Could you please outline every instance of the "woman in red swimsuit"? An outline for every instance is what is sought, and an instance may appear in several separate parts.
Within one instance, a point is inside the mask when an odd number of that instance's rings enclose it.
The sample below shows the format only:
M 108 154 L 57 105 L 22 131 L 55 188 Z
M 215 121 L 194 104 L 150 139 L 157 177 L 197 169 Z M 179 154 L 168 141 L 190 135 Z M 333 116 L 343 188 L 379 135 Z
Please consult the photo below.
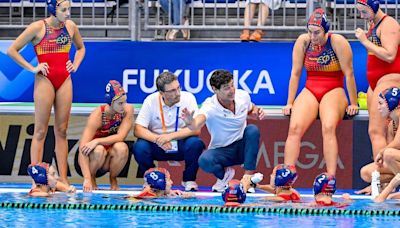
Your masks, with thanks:
M 48 10 L 51 15 L 46 19 L 34 22 L 28 26 L 22 34 L 18 36 L 8 50 L 8 55 L 16 62 L 24 68 L 36 74 L 34 88 L 35 116 L 35 124 L 34 133 L 31 146 L 31 164 L 36 164 L 42 161 L 43 155 L 43 148 L 48 128 L 48 124 L 53 104 L 54 106 L 54 131 L 56 142 L 55 149 L 60 177 L 60 181 L 68 184 L 67 175 L 68 166 L 67 163 L 68 150 L 67 137 L 67 131 L 72 101 L 72 83 L 70 74 L 76 72 L 84 57 L 85 53 L 85 48 L 77 26 L 73 21 L 69 20 L 71 3 L 67 0 L 47 0 Z M 33 66 L 20 55 L 19 51 L 29 43 L 32 43 L 38 58 L 39 65 Z M 72 41 L 76 48 L 76 52 L 73 62 L 69 59 L 69 52 L 71 45 Z
M 128 159 L 129 152 L 127 144 L 124 141 L 132 127 L 134 111 L 133 107 L 127 103 L 127 97 L 122 87 L 118 81 L 110 80 L 105 89 L 105 96 L 107 104 L 97 107 L 90 115 L 80 140 L 79 153 L 79 162 L 84 179 L 83 186 L 83 192 L 89 192 L 93 190 L 97 190 L 96 175 L 100 175 L 110 171 L 109 179 L 110 177 L 111 190 L 120 190 L 117 181 L 117 177 L 124 167 Z
M 293 50 L 293 62 L 289 87 L 287 104 L 283 109 L 284 115 L 291 115 L 288 136 L 286 142 L 284 154 L 284 165 L 296 167 L 295 166 L 299 156 L 301 139 L 305 132 L 319 115 L 322 125 L 323 147 L 323 152 L 326 163 L 328 175 L 334 177 L 336 173 L 338 154 L 338 146 L 336 134 L 336 128 L 338 124 L 343 118 L 346 111 L 348 115 L 354 115 L 358 113 L 358 108 L 356 94 L 356 86 L 353 72 L 351 47 L 345 38 L 340 35 L 328 33 L 329 25 L 323 10 L 319 8 L 314 11 L 309 20 L 307 26 L 308 34 L 301 34 L 295 43 Z M 307 74 L 306 86 L 295 99 L 296 94 L 298 87 L 303 65 L 306 67 Z M 350 100 L 350 106 L 348 103 L 343 85 L 344 75 Z
M 366 34 L 360 27 L 356 29 L 355 35 L 362 45 L 364 45 L 368 52 L 367 67 L 367 78 L 369 83 L 367 103 L 368 101 L 369 127 L 368 131 L 372 146 L 373 158 L 375 158 L 380 151 L 387 146 L 386 131 L 386 119 L 379 113 L 378 106 L 378 98 L 380 93 L 385 89 L 389 87 L 400 87 L 400 52 L 398 51 L 400 43 L 400 27 L 398 22 L 393 18 L 387 15 L 380 9 L 378 0 L 358 0 L 356 7 L 360 13 L 361 17 L 369 21 L 369 30 Z M 370 171 L 379 170 L 381 174 L 386 173 L 385 170 L 379 169 L 373 162 L 361 168 L 361 176 L 364 181 L 371 182 L 371 175 Z M 358 192 L 361 193 L 369 193 L 370 189 L 368 188 Z

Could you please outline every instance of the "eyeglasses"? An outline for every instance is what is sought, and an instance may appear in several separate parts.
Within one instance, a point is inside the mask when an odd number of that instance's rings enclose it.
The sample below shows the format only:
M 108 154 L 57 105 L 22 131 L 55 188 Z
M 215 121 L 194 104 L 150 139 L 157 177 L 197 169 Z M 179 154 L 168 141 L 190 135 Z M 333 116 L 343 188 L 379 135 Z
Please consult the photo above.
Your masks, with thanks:
M 181 91 L 181 87 L 177 87 L 177 88 L 169 90 L 164 91 L 164 93 L 171 94 L 176 94 Z

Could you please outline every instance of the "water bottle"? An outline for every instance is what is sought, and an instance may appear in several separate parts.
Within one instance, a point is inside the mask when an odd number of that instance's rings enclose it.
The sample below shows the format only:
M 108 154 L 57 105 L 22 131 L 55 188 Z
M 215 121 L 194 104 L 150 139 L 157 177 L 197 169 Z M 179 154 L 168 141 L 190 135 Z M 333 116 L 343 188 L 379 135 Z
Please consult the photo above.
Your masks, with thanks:
M 375 169 L 372 173 L 371 178 L 371 195 L 372 199 L 376 198 L 380 193 L 381 184 L 380 183 L 380 173 L 376 170 Z
M 251 185 L 252 187 L 256 187 L 257 183 L 261 182 L 263 179 L 263 174 L 261 173 L 256 173 L 251 177 L 250 181 L 251 179 Z

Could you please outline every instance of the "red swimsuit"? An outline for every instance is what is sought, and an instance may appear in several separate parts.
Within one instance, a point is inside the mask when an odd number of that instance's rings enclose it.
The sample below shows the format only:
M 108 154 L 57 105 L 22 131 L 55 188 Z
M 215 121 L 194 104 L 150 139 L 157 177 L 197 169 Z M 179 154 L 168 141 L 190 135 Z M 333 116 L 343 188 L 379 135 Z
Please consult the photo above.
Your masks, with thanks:
M 120 125 L 121 124 L 124 117 L 124 114 L 119 113 L 115 113 L 112 117 L 112 118 L 107 117 L 107 116 L 105 112 L 106 105 L 102 105 L 101 107 L 102 117 L 102 127 L 96 131 L 94 138 L 100 138 L 107 137 L 109 136 L 117 133 Z M 105 149 L 107 150 L 113 146 L 111 145 L 104 145 Z
M 341 70 L 339 61 L 335 53 L 332 48 L 331 43 L 331 34 L 329 34 L 326 44 L 319 50 L 314 50 L 315 46 L 310 43 L 306 51 L 305 56 L 304 63 L 307 73 L 306 88 L 314 95 L 318 102 L 320 102 L 325 94 L 333 89 L 338 88 L 338 87 L 343 88 L 343 74 Z
M 34 47 L 39 63 L 43 63 L 46 62 L 49 66 L 49 72 L 47 76 L 56 91 L 59 89 L 64 82 L 70 75 L 66 68 L 66 64 L 69 59 L 69 53 L 71 46 L 71 38 L 68 32 L 64 23 L 61 23 L 61 28 L 59 29 L 53 28 L 49 26 L 45 20 L 43 20 L 45 25 L 45 34 L 41 41 L 36 45 Z
M 367 68 L 367 79 L 372 90 L 374 90 L 376 86 L 379 79 L 388 74 L 393 73 L 400 73 L 400 48 L 398 48 L 397 54 L 395 60 L 391 63 L 386 62 L 380 59 L 372 53 L 368 51 Z M 367 34 L 368 39 L 377 46 L 382 47 L 380 39 L 376 33 L 378 27 L 381 23 L 387 16 L 386 14 L 375 26 L 371 26 Z

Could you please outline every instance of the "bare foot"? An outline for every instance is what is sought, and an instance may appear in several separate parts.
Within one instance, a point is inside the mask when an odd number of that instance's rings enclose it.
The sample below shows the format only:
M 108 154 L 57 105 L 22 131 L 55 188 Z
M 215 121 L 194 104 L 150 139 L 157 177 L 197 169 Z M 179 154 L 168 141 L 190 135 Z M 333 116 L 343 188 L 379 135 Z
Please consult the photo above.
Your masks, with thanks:
M 120 187 L 117 185 L 113 185 L 112 183 L 110 190 L 116 191 L 120 190 Z
M 92 189 L 95 190 L 99 190 L 99 189 L 96 182 L 96 178 L 92 176 L 91 178 L 92 184 Z
M 58 180 L 59 181 L 69 186 L 70 184 L 71 183 L 67 180 L 69 179 L 65 179 L 60 177 Z
M 110 177 L 110 181 L 111 187 L 110 189 L 114 191 L 120 190 L 120 186 L 119 188 L 116 178 L 112 178 L 112 180 Z

